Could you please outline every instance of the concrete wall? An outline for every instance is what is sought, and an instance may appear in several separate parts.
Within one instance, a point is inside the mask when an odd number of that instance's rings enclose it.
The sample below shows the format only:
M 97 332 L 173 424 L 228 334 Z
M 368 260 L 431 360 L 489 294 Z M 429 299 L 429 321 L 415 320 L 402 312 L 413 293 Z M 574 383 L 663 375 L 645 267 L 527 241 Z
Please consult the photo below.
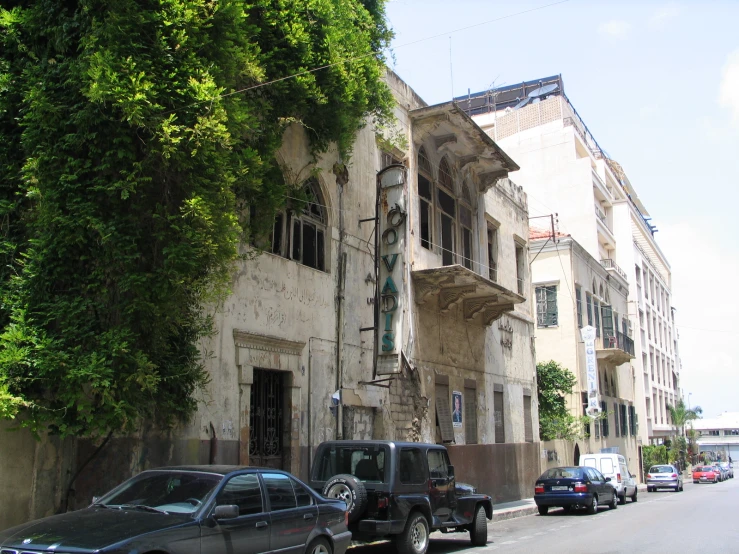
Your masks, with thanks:
M 465 445 L 449 447 L 450 460 L 455 469 L 456 481 L 474 485 L 479 492 L 492 496 L 494 504 L 532 497 L 535 480 L 541 475 L 540 458 L 540 443 L 510 443 L 506 444 Z
M 73 471 L 74 455 L 74 444 L 72 440 L 61 440 L 57 437 L 41 436 L 37 441 L 27 429 L 14 429 L 11 422 L 0 422 L 0 488 L 3 492 L 0 504 L 0 531 L 34 518 L 52 515 L 59 509 L 66 495 L 67 485 Z

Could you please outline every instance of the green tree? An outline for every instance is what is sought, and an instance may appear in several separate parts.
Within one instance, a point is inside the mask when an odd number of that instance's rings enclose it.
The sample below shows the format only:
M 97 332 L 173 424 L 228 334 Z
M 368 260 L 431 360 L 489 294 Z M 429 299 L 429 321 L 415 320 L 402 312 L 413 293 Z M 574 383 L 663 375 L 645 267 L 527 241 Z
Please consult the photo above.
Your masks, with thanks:
M 9 0 L 0 9 L 0 344 L 0 418 L 20 416 L 26 425 L 64 435 L 95 436 L 115 430 L 132 430 L 143 417 L 164 425 L 188 418 L 195 408 L 194 392 L 207 382 L 197 341 L 212 332 L 212 320 L 202 307 L 223 297 L 239 254 L 239 244 L 268 226 L 287 192 L 274 156 L 287 124 L 303 124 L 317 155 L 334 143 L 346 162 L 357 130 L 372 119 L 380 126 L 391 120 L 392 95 L 382 80 L 385 70 L 382 52 L 392 36 L 385 21 L 383 0 Z
M 689 422 L 699 418 L 702 413 L 702 409 L 699 405 L 690 409 L 686 407 L 685 403 L 681 397 L 674 405 L 668 403 L 666 407 L 670 414 L 672 424 L 682 437 L 685 433 L 685 425 Z
M 570 371 L 554 361 L 549 361 L 537 364 L 537 384 L 539 411 L 540 440 L 569 439 L 573 438 L 579 434 L 580 421 L 567 411 L 565 395 L 571 393 L 577 381 L 575 376 Z

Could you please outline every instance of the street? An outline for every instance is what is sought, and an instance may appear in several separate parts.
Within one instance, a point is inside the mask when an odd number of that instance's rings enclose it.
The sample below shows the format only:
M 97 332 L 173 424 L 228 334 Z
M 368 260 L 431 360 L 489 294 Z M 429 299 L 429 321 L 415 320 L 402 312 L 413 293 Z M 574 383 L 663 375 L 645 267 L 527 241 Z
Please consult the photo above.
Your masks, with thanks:
M 691 480 L 686 481 L 684 492 L 663 491 L 652 493 L 641 492 L 637 503 L 627 502 L 614 511 L 602 507 L 596 515 L 587 515 L 583 510 L 566 515 L 560 510 L 551 511 L 547 516 L 530 516 L 489 524 L 488 545 L 482 548 L 471 548 L 467 534 L 432 534 L 428 554 L 482 554 L 488 552 L 524 553 L 543 552 L 550 554 L 602 553 L 739 552 L 739 527 L 735 522 L 736 512 L 739 507 L 739 480 L 733 479 L 723 483 L 694 485 Z M 380 554 L 390 551 L 389 545 L 379 544 L 352 549 L 352 554 Z

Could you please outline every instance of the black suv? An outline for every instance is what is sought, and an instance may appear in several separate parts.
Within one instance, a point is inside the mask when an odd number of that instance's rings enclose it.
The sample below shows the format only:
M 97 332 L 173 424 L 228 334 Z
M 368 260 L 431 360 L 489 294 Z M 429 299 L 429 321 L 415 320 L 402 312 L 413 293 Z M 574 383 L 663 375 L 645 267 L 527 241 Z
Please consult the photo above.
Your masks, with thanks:
M 492 518 L 493 508 L 491 496 L 476 493 L 475 487 L 455 482 L 454 467 L 450 464 L 447 449 L 442 445 L 371 440 L 373 441 L 330 441 L 322 443 L 318 447 L 311 472 L 310 485 L 325 496 L 345 500 L 353 540 L 369 542 L 384 538 L 394 540 L 400 554 L 424 554 L 428 547 L 429 532 L 435 530 L 446 532 L 470 531 L 472 545 L 483 546 L 487 541 L 487 521 Z

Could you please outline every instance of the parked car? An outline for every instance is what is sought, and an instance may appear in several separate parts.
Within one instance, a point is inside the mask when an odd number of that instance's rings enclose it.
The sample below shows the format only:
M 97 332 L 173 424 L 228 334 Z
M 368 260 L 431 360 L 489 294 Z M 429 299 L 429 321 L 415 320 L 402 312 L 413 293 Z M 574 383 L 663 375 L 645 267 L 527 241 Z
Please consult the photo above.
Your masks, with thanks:
M 724 481 L 730 478 L 729 477 L 728 469 L 723 466 L 721 462 L 714 462 L 713 461 L 712 466 L 718 470 L 720 474 L 720 481 Z
M 343 502 L 323 498 L 290 474 L 277 470 L 230 466 L 194 466 L 162 468 L 143 472 L 123 483 L 87 508 L 26 523 L 0 533 L 0 551 L 12 553 L 64 552 L 87 553 L 143 554 L 150 553 L 189 554 L 202 552 L 210 554 L 279 552 L 283 553 L 344 554 L 351 541 L 351 534 L 348 530 L 346 507 Z
M 726 472 L 728 478 L 733 479 L 734 475 L 733 470 L 733 464 L 732 464 L 728 462 L 720 462 L 719 466 L 720 466 L 722 470 Z
M 719 476 L 720 474 L 714 466 L 696 466 L 693 470 L 692 477 L 694 483 L 706 482 L 717 483 L 719 480 Z
M 611 483 L 616 489 L 619 499 L 620 504 L 624 504 L 626 497 L 630 497 L 632 501 L 636 502 L 638 493 L 637 483 L 635 477 L 637 477 L 628 470 L 626 458 L 622 455 L 613 453 L 601 453 L 597 454 L 587 454 L 580 457 L 579 465 L 583 467 L 592 467 L 599 470 L 604 476 L 611 478 Z
M 611 479 L 593 467 L 559 467 L 548 469 L 536 481 L 534 498 L 540 515 L 546 515 L 550 507 L 561 507 L 568 511 L 572 508 L 582 507 L 587 509 L 589 514 L 595 514 L 599 506 L 606 504 L 612 509 L 616 509 L 618 504 L 618 495 Z
M 654 492 L 660 488 L 671 488 L 678 492 L 683 491 L 683 478 L 681 473 L 674 465 L 655 465 L 650 468 L 647 477 L 647 492 Z
M 493 512 L 492 497 L 477 493 L 473 486 L 456 482 L 454 467 L 450 463 L 448 453 L 444 446 L 432 444 L 361 440 L 357 441 L 330 441 L 319 444 L 311 471 L 311 486 L 328 498 L 345 500 L 353 542 L 369 542 L 384 538 L 392 540 L 401 554 L 424 554 L 428 547 L 430 531 L 437 530 L 444 532 L 469 531 L 472 544 L 480 547 L 487 543 L 487 523 Z

